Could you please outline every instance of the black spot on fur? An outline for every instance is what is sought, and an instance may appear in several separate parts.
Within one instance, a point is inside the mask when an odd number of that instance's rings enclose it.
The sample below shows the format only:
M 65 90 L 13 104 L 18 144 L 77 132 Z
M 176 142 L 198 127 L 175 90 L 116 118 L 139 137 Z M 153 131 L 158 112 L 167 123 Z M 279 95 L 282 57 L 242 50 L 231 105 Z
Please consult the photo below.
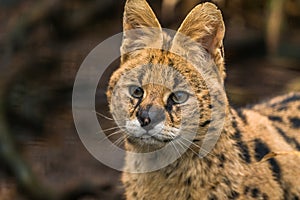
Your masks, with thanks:
M 225 156 L 223 155 L 225 154 L 222 154 L 218 155 L 218 158 L 220 162 L 219 165 L 220 168 L 224 168 L 224 163 L 226 160 Z
M 249 186 L 246 186 L 244 189 L 244 194 L 246 195 L 250 190 Z
M 237 129 L 237 125 L 236 118 L 233 116 L 232 124 L 233 128 Z
M 285 188 L 281 187 L 283 188 L 283 199 L 285 200 L 290 199 L 289 191 Z M 282 183 L 282 185 L 283 185 L 283 184 Z
M 293 195 L 292 200 L 300 200 L 299 196 L 298 196 L 294 194 Z
M 231 182 L 226 176 L 225 178 L 224 176 L 223 181 L 227 186 L 231 186 Z
M 293 127 L 296 128 L 300 128 L 300 119 L 298 118 L 293 117 L 295 118 L 290 118 L 290 121 Z
M 212 161 L 206 157 L 204 157 L 203 160 L 204 160 L 208 167 L 209 169 L 212 165 Z
M 278 127 L 276 127 L 277 130 L 279 134 L 283 137 L 285 141 L 293 146 L 298 150 L 300 151 L 300 144 L 295 138 L 291 137 L 288 136 L 283 130 Z
M 282 118 L 278 116 L 268 116 L 268 117 L 271 121 L 275 121 L 282 122 Z
M 238 147 L 240 151 L 240 156 L 245 162 L 250 163 L 251 163 L 251 157 L 250 155 L 248 146 L 241 140 L 241 135 L 239 131 L 237 131 L 234 135 L 235 141 L 236 139 L 236 144 Z
M 248 163 L 251 163 L 251 157 L 250 155 L 248 146 L 244 143 L 243 142 L 239 142 L 238 145 L 240 148 L 242 156 L 242 159 Z
M 240 151 L 240 154 L 241 160 L 242 158 L 245 162 L 250 163 L 251 163 L 251 157 L 250 155 L 248 146 L 242 141 L 242 136 L 240 131 L 238 127 L 235 119 L 232 121 L 232 125 L 236 131 L 234 135 L 232 137 L 236 142 L 236 146 L 238 147 Z
M 209 200 L 217 200 L 219 199 L 215 196 L 217 195 L 212 194 L 209 198 Z
M 210 95 L 208 94 L 206 94 L 202 96 L 202 99 L 206 101 L 208 101 L 210 99 Z M 197 77 L 194 78 L 199 79 Z
M 288 109 L 288 106 L 284 105 L 282 105 L 278 107 L 277 110 L 278 111 L 284 111 Z
M 168 66 L 173 67 L 174 65 L 174 63 L 172 59 L 170 58 L 168 58 Z
M 133 197 L 137 197 L 137 192 L 133 192 L 132 195 Z
M 225 162 L 226 160 L 225 156 L 223 155 L 225 154 L 221 154 L 219 155 L 218 156 L 218 157 L 221 162 Z
M 231 194 L 227 197 L 231 200 L 234 200 L 238 198 L 240 194 L 236 191 L 231 191 Z
M 243 110 L 237 110 L 237 113 L 238 115 L 244 123 L 247 123 L 247 119 L 243 112 L 241 111 Z
M 285 99 L 280 102 L 279 102 L 273 105 L 283 104 L 286 104 L 296 101 L 300 100 L 300 95 L 295 94 L 293 95 L 292 96 Z
M 251 191 L 251 195 L 253 198 L 257 198 L 259 196 L 260 192 L 260 190 L 256 188 L 253 188 Z
M 272 172 L 273 170 L 273 175 L 276 177 L 278 181 L 281 179 L 281 170 L 279 165 L 277 161 L 273 158 L 272 158 L 268 160 L 271 166 Z
M 190 186 L 191 184 L 191 177 L 188 177 L 184 182 L 185 185 Z
M 241 140 L 242 136 L 240 131 L 239 130 L 238 128 L 237 130 L 237 126 L 235 129 L 236 131 L 233 136 L 233 139 L 237 140 Z
M 153 53 L 150 58 L 149 63 L 152 63 L 155 57 L 155 55 Z
M 224 168 L 224 163 L 220 163 L 218 166 L 221 168 Z
M 161 56 L 160 55 L 158 62 L 160 64 L 164 62 L 164 58 Z M 165 51 L 161 49 L 162 50 L 160 50 L 162 54 L 163 52 Z
M 260 139 L 256 139 L 254 140 L 255 150 L 255 155 L 256 161 L 260 161 L 264 156 L 270 152 L 270 150 L 268 146 L 261 140 Z
M 263 193 L 262 198 L 263 196 L 263 200 L 269 200 L 269 196 L 267 194 Z
M 211 120 L 207 120 L 201 124 L 199 125 L 202 127 L 204 127 L 208 125 L 209 123 L 210 125 Z
M 268 146 L 263 141 L 259 139 L 255 139 L 254 141 L 255 149 L 255 157 L 257 161 L 260 161 L 264 156 L 270 152 L 270 150 Z M 277 179 L 277 181 L 280 181 L 281 179 L 281 170 L 279 165 L 275 158 L 270 158 L 268 161 L 271 167 L 273 174 Z

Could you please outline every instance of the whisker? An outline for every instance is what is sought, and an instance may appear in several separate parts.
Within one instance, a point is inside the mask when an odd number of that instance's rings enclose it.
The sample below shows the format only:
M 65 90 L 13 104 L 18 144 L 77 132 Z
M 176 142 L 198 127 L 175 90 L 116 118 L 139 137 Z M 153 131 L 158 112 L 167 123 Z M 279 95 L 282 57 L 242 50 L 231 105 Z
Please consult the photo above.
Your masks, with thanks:
M 203 139 L 207 136 L 205 135 L 198 135 L 191 131 L 190 132 L 188 131 L 181 131 L 180 137 L 182 137 L 187 140 L 191 142 L 200 141 L 200 139 Z M 184 136 L 186 134 L 192 134 L 194 135 L 190 140 L 188 137 Z M 198 144 L 193 143 L 196 145 Z M 199 148 L 201 147 L 199 146 L 198 146 Z
M 187 145 L 183 142 L 179 140 L 175 141 L 183 145 L 188 149 L 192 151 L 194 154 L 198 155 L 200 154 L 196 152 L 191 148 L 189 148 L 191 147 Z
M 116 135 L 124 132 L 122 130 L 118 130 L 112 133 L 107 135 L 98 142 L 102 142 L 106 139 L 110 139 L 108 138 L 114 135 Z
M 114 121 L 114 119 L 104 115 L 104 114 L 101 113 L 94 110 L 91 111 L 94 112 L 98 115 L 108 120 Z
M 196 144 L 192 141 L 185 137 L 181 135 L 180 138 L 181 138 L 190 143 L 191 144 L 195 145 L 197 148 L 201 149 L 201 147 L 200 146 Z
M 112 143 L 117 146 L 118 146 L 120 142 L 124 139 L 124 136 L 121 136 L 121 137 L 117 139 L 117 140 Z
M 181 135 L 180 139 L 181 138 L 185 140 L 185 141 L 189 142 L 189 143 L 194 145 L 201 150 L 205 151 L 205 152 L 214 156 L 217 156 L 212 153 L 201 147 L 188 139 Z M 184 144 L 183 142 L 182 144 Z
M 124 135 L 122 136 L 116 140 L 113 144 L 117 146 L 121 146 L 125 141 L 127 139 L 128 135 Z
M 185 149 L 183 145 L 182 147 L 182 145 L 179 141 L 178 144 L 183 150 Z
M 174 140 L 177 136 L 177 135 L 171 132 L 170 135 L 171 139 L 172 138 L 171 142 L 170 140 L 172 146 L 174 147 L 178 154 L 181 160 L 182 160 L 182 153 L 181 155 L 178 149 L 177 149 L 175 144 L 172 140 Z M 178 144 L 179 146 L 184 149 L 182 145 L 179 143 Z
M 119 130 L 117 131 L 107 135 L 107 139 L 108 138 L 114 135 L 119 134 L 124 132 L 121 130 Z
M 123 140 L 121 141 L 119 145 L 123 145 L 128 137 L 130 136 L 126 135 L 125 135 Z
M 105 132 L 117 129 L 125 128 L 127 126 L 117 126 L 109 128 L 102 130 L 103 133 L 104 132 L 105 134 Z M 101 131 L 100 130 L 99 132 L 96 133 L 102 132 Z
M 169 132 L 168 135 L 170 135 L 171 138 L 174 139 L 177 137 L 177 134 L 173 133 L 174 132 Z
M 174 141 L 170 141 L 171 143 L 171 144 L 178 154 L 178 156 L 182 159 L 181 155 L 179 151 L 176 147 L 176 145 L 172 142 Z
M 207 150 L 203 148 L 199 149 L 202 150 L 208 154 L 209 154 L 216 157 L 216 155 Z

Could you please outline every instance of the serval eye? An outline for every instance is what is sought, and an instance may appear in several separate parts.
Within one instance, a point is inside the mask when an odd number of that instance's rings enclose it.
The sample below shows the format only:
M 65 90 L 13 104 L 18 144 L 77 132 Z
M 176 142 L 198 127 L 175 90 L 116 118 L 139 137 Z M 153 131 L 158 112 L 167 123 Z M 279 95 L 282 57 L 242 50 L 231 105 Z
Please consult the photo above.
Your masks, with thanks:
M 132 97 L 137 98 L 142 98 L 144 93 L 143 89 L 141 87 L 135 86 L 130 86 L 129 88 L 129 92 Z
M 187 101 L 189 97 L 189 94 L 185 92 L 181 91 L 177 91 L 179 92 L 172 93 L 169 98 L 176 104 L 181 104 Z

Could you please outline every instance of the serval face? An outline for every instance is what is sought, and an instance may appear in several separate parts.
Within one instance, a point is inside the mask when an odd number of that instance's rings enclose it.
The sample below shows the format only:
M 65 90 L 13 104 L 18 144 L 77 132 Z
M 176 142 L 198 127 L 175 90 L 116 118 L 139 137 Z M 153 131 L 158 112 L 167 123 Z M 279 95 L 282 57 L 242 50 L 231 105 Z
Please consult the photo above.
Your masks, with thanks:
M 198 26 L 207 27 L 204 31 L 193 32 L 194 27 L 190 26 L 193 20 L 199 20 L 204 18 L 196 13 L 192 13 L 187 17 L 173 38 L 162 30 L 154 14 L 150 8 L 143 8 L 146 4 L 135 6 L 125 6 L 124 21 L 124 34 L 121 49 L 121 64 L 119 69 L 115 71 L 111 77 L 107 93 L 111 113 L 119 128 L 123 130 L 128 143 L 139 148 L 160 148 L 171 142 L 190 141 L 196 143 L 201 142 L 211 122 L 212 93 L 207 84 L 207 80 L 214 79 L 218 85 L 223 85 L 224 76 L 222 50 L 222 41 L 224 34 L 224 26 L 221 13 L 211 6 L 201 8 L 199 12 L 209 15 Z M 140 9 L 148 10 L 142 17 L 138 15 Z M 126 4 L 131 4 L 136 1 L 130 1 Z M 202 9 L 208 10 L 203 13 Z
M 146 52 L 141 52 L 139 62 L 126 62 L 113 76 L 117 82 L 112 89 L 111 94 L 111 101 L 110 108 L 113 116 L 118 125 L 128 135 L 127 140 L 131 143 L 142 146 L 145 145 L 155 145 L 161 147 L 171 141 L 181 138 L 190 138 L 190 135 L 196 132 L 200 123 L 204 130 L 209 123 L 210 115 L 210 98 L 207 87 L 200 74 L 191 66 L 177 58 L 178 57 L 170 53 L 156 50 L 149 50 Z M 200 112 L 201 110 L 201 117 L 199 120 Z

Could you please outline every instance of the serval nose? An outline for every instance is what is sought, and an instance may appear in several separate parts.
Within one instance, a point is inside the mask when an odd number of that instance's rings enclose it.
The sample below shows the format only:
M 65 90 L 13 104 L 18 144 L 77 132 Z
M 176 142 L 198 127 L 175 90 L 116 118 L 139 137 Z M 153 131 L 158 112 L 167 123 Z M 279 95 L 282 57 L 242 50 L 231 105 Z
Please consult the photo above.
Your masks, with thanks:
M 139 109 L 137 113 L 137 118 L 142 128 L 143 128 L 148 131 L 149 130 L 153 129 L 155 126 L 164 120 L 165 120 L 165 114 L 164 109 L 157 106 L 152 105 L 148 105 L 144 107 Z

